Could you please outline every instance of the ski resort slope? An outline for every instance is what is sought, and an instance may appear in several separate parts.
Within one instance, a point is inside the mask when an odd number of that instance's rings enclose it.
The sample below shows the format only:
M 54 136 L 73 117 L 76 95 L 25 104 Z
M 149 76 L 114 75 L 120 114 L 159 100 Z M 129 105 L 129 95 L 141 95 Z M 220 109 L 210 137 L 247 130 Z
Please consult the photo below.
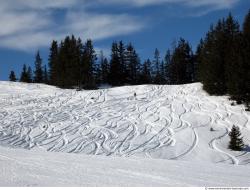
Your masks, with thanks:
M 0 186 L 89 186 L 123 186 L 127 187 L 136 186 L 172 186 L 205 186 L 212 187 L 216 186 L 231 187 L 235 187 L 250 186 L 250 167 L 219 164 L 214 164 L 194 162 L 176 161 L 163 160 L 159 159 L 137 158 L 108 157 L 104 156 L 88 156 L 81 154 L 70 154 L 64 153 L 46 152 L 35 150 L 28 151 L 28 150 L 4 148 L 0 147 Z
M 235 171 L 236 177 L 241 171 L 250 170 L 250 113 L 246 112 L 243 105 L 232 106 L 227 97 L 216 97 L 207 95 L 203 90 L 200 83 L 172 86 L 143 85 L 139 86 L 130 86 L 102 89 L 94 91 L 87 91 L 65 90 L 46 85 L 4 82 L 0 82 L 0 148 L 7 153 L 0 158 L 6 166 L 11 165 L 11 171 L 20 172 L 27 167 L 29 162 L 33 163 L 30 170 L 35 170 L 38 161 L 25 157 L 21 159 L 19 154 L 33 156 L 37 160 L 46 158 L 49 165 L 39 166 L 38 171 L 53 170 L 56 176 L 56 168 L 60 171 L 71 167 L 63 166 L 70 162 L 66 157 L 79 163 L 79 169 L 85 171 L 83 175 L 91 175 L 90 171 L 83 169 L 89 165 L 101 164 L 103 169 L 104 176 L 108 166 L 118 168 L 119 162 L 123 162 L 119 171 L 110 170 L 123 176 L 131 175 L 135 178 L 151 178 L 157 181 L 144 180 L 145 185 L 174 185 L 174 176 L 180 173 L 180 179 L 176 181 L 176 185 L 205 185 L 206 179 L 216 179 L 213 185 L 238 185 L 241 180 L 226 184 L 225 180 L 220 181 L 223 175 L 230 177 L 231 173 L 226 174 L 228 167 L 231 172 Z M 228 150 L 229 139 L 228 134 L 233 125 L 239 126 L 246 146 L 245 150 L 240 152 Z M 135 184 L 132 179 L 119 183 L 116 177 L 110 177 L 109 184 L 118 185 Z M 200 177 L 193 183 L 191 179 L 186 183 L 192 168 L 200 172 Z M 162 180 L 161 176 L 173 176 L 169 183 L 166 179 Z M 250 172 L 246 172 L 238 177 L 243 178 L 247 176 Z M 178 167 L 187 167 L 187 171 L 181 174 L 183 170 Z M 30 149 L 33 151 L 24 153 L 22 149 Z M 49 152 L 53 152 L 51 159 L 47 159 Z M 205 167 L 209 172 L 202 177 Z M 220 179 L 216 178 L 216 174 L 210 171 L 218 172 Z M 246 180 L 244 186 L 249 186 L 249 180 Z M 73 163 L 72 168 L 78 168 L 77 164 Z M 76 184 L 88 185 L 84 181 Z M 98 176 L 94 173 L 91 179 L 93 179 Z M 107 181 L 99 183 L 109 185 Z M 143 173 L 149 177 L 139 176 Z M 33 175 L 40 178 L 38 173 Z M 90 181 L 91 185 L 98 185 Z M 101 156 L 109 156 L 107 159 Z M 146 162 L 150 166 L 144 166 Z M 101 173 L 99 166 L 97 171 Z M 65 183 L 57 181 L 57 184 Z M 20 186 L 26 184 L 20 182 Z M 92 157 L 83 157 L 88 155 Z

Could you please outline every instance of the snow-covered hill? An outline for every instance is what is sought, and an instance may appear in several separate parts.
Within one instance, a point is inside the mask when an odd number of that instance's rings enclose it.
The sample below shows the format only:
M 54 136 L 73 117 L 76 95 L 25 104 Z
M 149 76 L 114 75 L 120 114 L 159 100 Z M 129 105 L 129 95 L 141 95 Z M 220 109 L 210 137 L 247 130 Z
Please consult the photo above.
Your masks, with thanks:
M 124 168 L 133 163 L 137 166 L 140 160 L 157 166 L 144 167 L 144 164 L 132 168 L 141 172 L 135 171 L 138 175 L 154 168 L 158 169 L 163 168 L 159 172 L 167 173 L 168 167 L 160 167 L 166 164 L 176 164 L 177 170 L 179 164 L 188 162 L 193 168 L 197 163 L 197 169 L 213 166 L 214 172 L 229 167 L 237 173 L 245 168 L 250 169 L 250 113 L 245 111 L 243 106 L 231 106 L 230 102 L 227 97 L 211 97 L 206 94 L 199 83 L 186 85 L 172 86 L 156 86 L 152 85 L 130 86 L 90 91 L 64 90 L 45 85 L 0 82 L 0 147 L 6 147 L 32 149 L 39 154 L 27 152 L 38 159 L 42 152 L 48 158 L 46 151 L 55 152 L 74 153 L 94 155 L 113 156 L 109 158 L 91 157 L 91 164 L 103 159 L 115 163 L 103 163 L 104 168 L 113 166 L 124 161 Z M 233 124 L 239 126 L 247 146 L 246 150 L 241 152 L 232 151 L 227 148 L 229 140 L 228 134 Z M 73 154 L 52 153 L 54 163 L 60 157 L 59 162 L 65 163 L 59 155 L 68 156 L 72 159 L 80 160 L 90 158 Z M 6 163 L 14 159 L 19 164 L 19 155 L 11 149 L 12 156 L 10 160 L 5 159 Z M 182 185 L 201 185 L 204 181 L 200 183 L 191 183 L 180 180 L 175 184 Z M 168 185 L 167 180 L 161 183 L 152 183 L 152 185 Z M 244 165 L 249 166 L 231 166 L 227 164 Z M 15 150 L 25 155 L 24 150 Z M 80 164 L 83 170 L 87 164 Z M 0 160 L 9 155 L 1 155 Z M 199 167 L 198 163 L 203 163 L 203 167 Z M 216 166 L 212 163 L 224 163 Z M 242 186 L 250 185 L 249 181 Z M 181 160 L 185 162 L 175 161 L 166 160 Z M 118 157 L 131 157 L 129 158 L 116 158 Z M 173 171 L 176 166 L 171 166 Z M 10 150 L 5 148 L 1 150 Z M 217 183 L 224 185 L 226 183 Z M 112 177 L 110 183 L 112 185 Z

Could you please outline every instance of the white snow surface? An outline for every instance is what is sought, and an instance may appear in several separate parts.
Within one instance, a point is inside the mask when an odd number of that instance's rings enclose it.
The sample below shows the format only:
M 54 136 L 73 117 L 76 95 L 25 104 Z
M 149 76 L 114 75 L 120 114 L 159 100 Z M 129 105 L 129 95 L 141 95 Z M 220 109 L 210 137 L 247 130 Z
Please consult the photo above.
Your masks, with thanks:
M 74 154 L 45 152 L 37 150 L 28 150 L 4 148 L 0 147 L 0 186 L 92 186 L 123 186 L 127 187 L 136 186 L 172 186 L 184 187 L 191 186 L 212 186 L 235 187 L 250 186 L 250 167 L 220 164 L 215 164 L 194 162 L 141 158 L 132 158 L 97 156 L 88 156 L 81 154 Z
M 94 91 L 63 90 L 49 85 L 0 82 L 0 185 L 31 186 L 182 186 L 250 186 L 250 113 L 246 112 L 243 105 L 232 106 L 227 96 L 219 97 L 209 96 L 203 91 L 200 83 L 184 85 L 168 86 L 144 85 L 102 89 Z M 232 151 L 228 149 L 229 133 L 233 124 L 240 127 L 246 147 L 245 151 Z

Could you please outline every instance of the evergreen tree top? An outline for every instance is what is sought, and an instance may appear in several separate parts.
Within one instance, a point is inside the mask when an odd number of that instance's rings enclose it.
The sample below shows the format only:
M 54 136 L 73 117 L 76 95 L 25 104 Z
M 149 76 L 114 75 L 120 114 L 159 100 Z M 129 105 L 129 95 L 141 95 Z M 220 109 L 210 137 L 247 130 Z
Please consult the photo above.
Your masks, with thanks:
M 245 18 L 243 25 L 243 33 L 245 37 L 246 35 L 247 40 L 248 38 L 250 42 L 250 8 L 249 11 Z

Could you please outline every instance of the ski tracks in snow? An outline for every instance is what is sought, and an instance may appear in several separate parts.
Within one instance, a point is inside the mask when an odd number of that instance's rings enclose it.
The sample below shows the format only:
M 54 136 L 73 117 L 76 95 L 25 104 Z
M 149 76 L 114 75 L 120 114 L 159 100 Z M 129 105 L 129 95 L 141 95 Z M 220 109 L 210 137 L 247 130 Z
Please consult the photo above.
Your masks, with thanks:
M 60 151 L 72 153 L 81 153 L 98 155 L 135 156 L 157 157 L 161 158 L 160 154 L 156 154 L 156 152 L 162 152 L 168 153 L 169 148 L 172 149 L 179 145 L 174 136 L 185 130 L 191 131 L 189 138 L 190 142 L 187 148 L 183 148 L 172 159 L 186 158 L 194 151 L 199 143 L 199 133 L 196 131 L 201 127 L 209 127 L 214 126 L 221 131 L 226 130 L 223 134 L 216 136 L 207 144 L 219 154 L 227 155 L 231 159 L 233 164 L 240 164 L 239 158 L 221 148 L 222 145 L 218 145 L 228 134 L 231 126 L 236 122 L 237 118 L 241 119 L 239 123 L 242 128 L 249 131 L 249 117 L 243 109 L 230 107 L 229 102 L 223 101 L 216 101 L 216 98 L 207 96 L 201 89 L 201 85 L 197 84 L 192 85 L 174 86 L 159 86 L 147 85 L 132 87 L 123 87 L 91 91 L 83 91 L 51 89 L 47 92 L 45 86 L 40 86 L 42 89 L 34 87 L 36 93 L 34 96 L 33 91 L 17 92 L 13 95 L 0 94 L 0 145 L 25 148 L 40 148 L 50 151 Z M 249 154 L 244 153 L 245 161 L 250 159 Z M 204 118 L 208 118 L 203 122 L 194 122 Z M 133 95 L 136 91 L 136 97 Z

